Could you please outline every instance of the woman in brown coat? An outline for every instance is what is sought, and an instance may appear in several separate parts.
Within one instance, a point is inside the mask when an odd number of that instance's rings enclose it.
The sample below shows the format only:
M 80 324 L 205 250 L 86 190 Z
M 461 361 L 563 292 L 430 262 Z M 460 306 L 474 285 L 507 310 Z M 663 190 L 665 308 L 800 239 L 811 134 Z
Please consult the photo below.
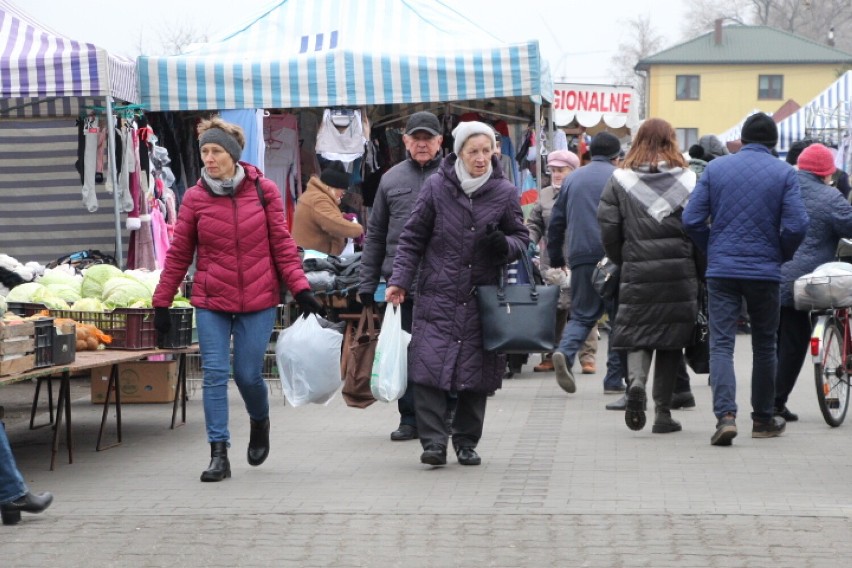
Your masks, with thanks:
M 346 220 L 338 206 L 348 186 L 349 175 L 337 169 L 326 168 L 319 177 L 314 176 L 309 179 L 307 191 L 299 198 L 295 209 L 292 236 L 299 247 L 333 255 L 340 255 L 344 249 L 347 238 L 356 238 L 363 234 L 363 228 L 360 224 Z

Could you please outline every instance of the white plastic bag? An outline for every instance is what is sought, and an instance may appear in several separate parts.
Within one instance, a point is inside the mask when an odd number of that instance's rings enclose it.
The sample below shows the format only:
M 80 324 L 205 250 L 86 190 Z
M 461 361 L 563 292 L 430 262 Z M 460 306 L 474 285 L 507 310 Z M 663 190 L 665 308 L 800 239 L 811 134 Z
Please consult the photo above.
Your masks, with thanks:
M 388 402 L 400 399 L 404 395 L 407 384 L 407 364 L 408 346 L 411 338 L 411 334 L 402 330 L 401 317 L 401 308 L 394 308 L 393 304 L 389 302 L 386 308 L 376 348 L 371 375 L 370 385 L 373 396 L 379 401 Z
M 287 401 L 295 408 L 309 403 L 327 404 L 341 386 L 340 355 L 343 335 L 334 329 L 322 328 L 316 315 L 311 315 L 306 318 L 298 317 L 294 323 L 279 334 L 276 345 L 276 359 L 283 393 Z

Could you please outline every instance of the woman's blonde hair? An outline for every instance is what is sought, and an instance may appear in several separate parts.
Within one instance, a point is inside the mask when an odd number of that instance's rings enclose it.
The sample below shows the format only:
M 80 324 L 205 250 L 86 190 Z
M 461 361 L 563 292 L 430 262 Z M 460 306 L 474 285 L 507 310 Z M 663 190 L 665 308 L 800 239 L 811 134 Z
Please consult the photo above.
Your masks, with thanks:
M 650 167 L 651 171 L 656 171 L 658 162 L 666 162 L 669 167 L 686 167 L 687 163 L 679 149 L 675 131 L 671 124 L 661 118 L 650 118 L 641 125 L 634 139 L 621 167 L 627 169 L 633 169 L 640 166 L 646 165 Z
M 239 144 L 241 148 L 245 148 L 245 136 L 242 128 L 238 125 L 231 123 L 225 121 L 219 117 L 211 117 L 213 118 L 203 119 L 199 122 L 197 129 L 197 133 L 199 137 L 205 132 L 210 129 L 216 128 L 221 130 L 233 137 Z

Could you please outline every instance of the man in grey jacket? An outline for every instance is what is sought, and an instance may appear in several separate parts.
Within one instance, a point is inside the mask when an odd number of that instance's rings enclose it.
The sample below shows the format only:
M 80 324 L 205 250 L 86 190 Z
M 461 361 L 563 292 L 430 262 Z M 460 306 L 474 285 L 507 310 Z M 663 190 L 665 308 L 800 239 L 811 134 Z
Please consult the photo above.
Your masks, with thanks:
M 607 305 L 592 287 L 591 276 L 596 264 L 605 255 L 596 215 L 603 189 L 615 169 L 613 162 L 620 153 L 620 141 L 607 131 L 594 135 L 590 145 L 591 162 L 566 178 L 553 209 L 547 233 L 547 250 L 554 268 L 566 267 L 563 244 L 567 238 L 567 251 L 571 272 L 572 311 L 558 348 L 552 358 L 558 384 L 565 392 L 574 393 L 576 389 L 572 368 L 577 352 L 606 309 L 609 314 L 610 321 L 614 321 L 614 304 Z M 609 395 L 624 392 L 624 367 L 619 354 L 608 346 L 607 371 L 604 380 L 604 392 Z
M 436 171 L 441 161 L 440 151 L 442 143 L 441 126 L 436 116 L 429 112 L 418 112 L 411 115 L 406 124 L 403 139 L 407 152 L 407 158 L 387 171 L 380 181 L 369 218 L 361 260 L 359 299 L 364 306 L 371 305 L 381 277 L 387 281 L 390 277 L 399 237 L 410 214 L 423 182 Z M 391 433 L 391 440 L 396 441 L 410 440 L 418 438 L 413 396 L 413 390 L 410 385 L 404 396 L 397 402 L 401 420 L 398 429 Z M 411 332 L 413 308 L 413 294 L 409 294 L 401 306 L 402 326 L 405 331 Z

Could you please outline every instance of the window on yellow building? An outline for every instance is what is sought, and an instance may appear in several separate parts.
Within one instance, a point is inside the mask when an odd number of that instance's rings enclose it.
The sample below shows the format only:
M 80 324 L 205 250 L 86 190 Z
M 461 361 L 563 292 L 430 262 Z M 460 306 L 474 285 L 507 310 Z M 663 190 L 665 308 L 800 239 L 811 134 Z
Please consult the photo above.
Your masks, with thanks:
M 700 96 L 700 76 L 696 75 L 676 75 L 676 100 L 699 100 Z
M 690 147 L 698 142 L 698 128 L 676 128 L 677 141 L 682 152 L 686 152 Z
M 783 99 L 783 75 L 759 75 L 758 88 L 758 99 Z

